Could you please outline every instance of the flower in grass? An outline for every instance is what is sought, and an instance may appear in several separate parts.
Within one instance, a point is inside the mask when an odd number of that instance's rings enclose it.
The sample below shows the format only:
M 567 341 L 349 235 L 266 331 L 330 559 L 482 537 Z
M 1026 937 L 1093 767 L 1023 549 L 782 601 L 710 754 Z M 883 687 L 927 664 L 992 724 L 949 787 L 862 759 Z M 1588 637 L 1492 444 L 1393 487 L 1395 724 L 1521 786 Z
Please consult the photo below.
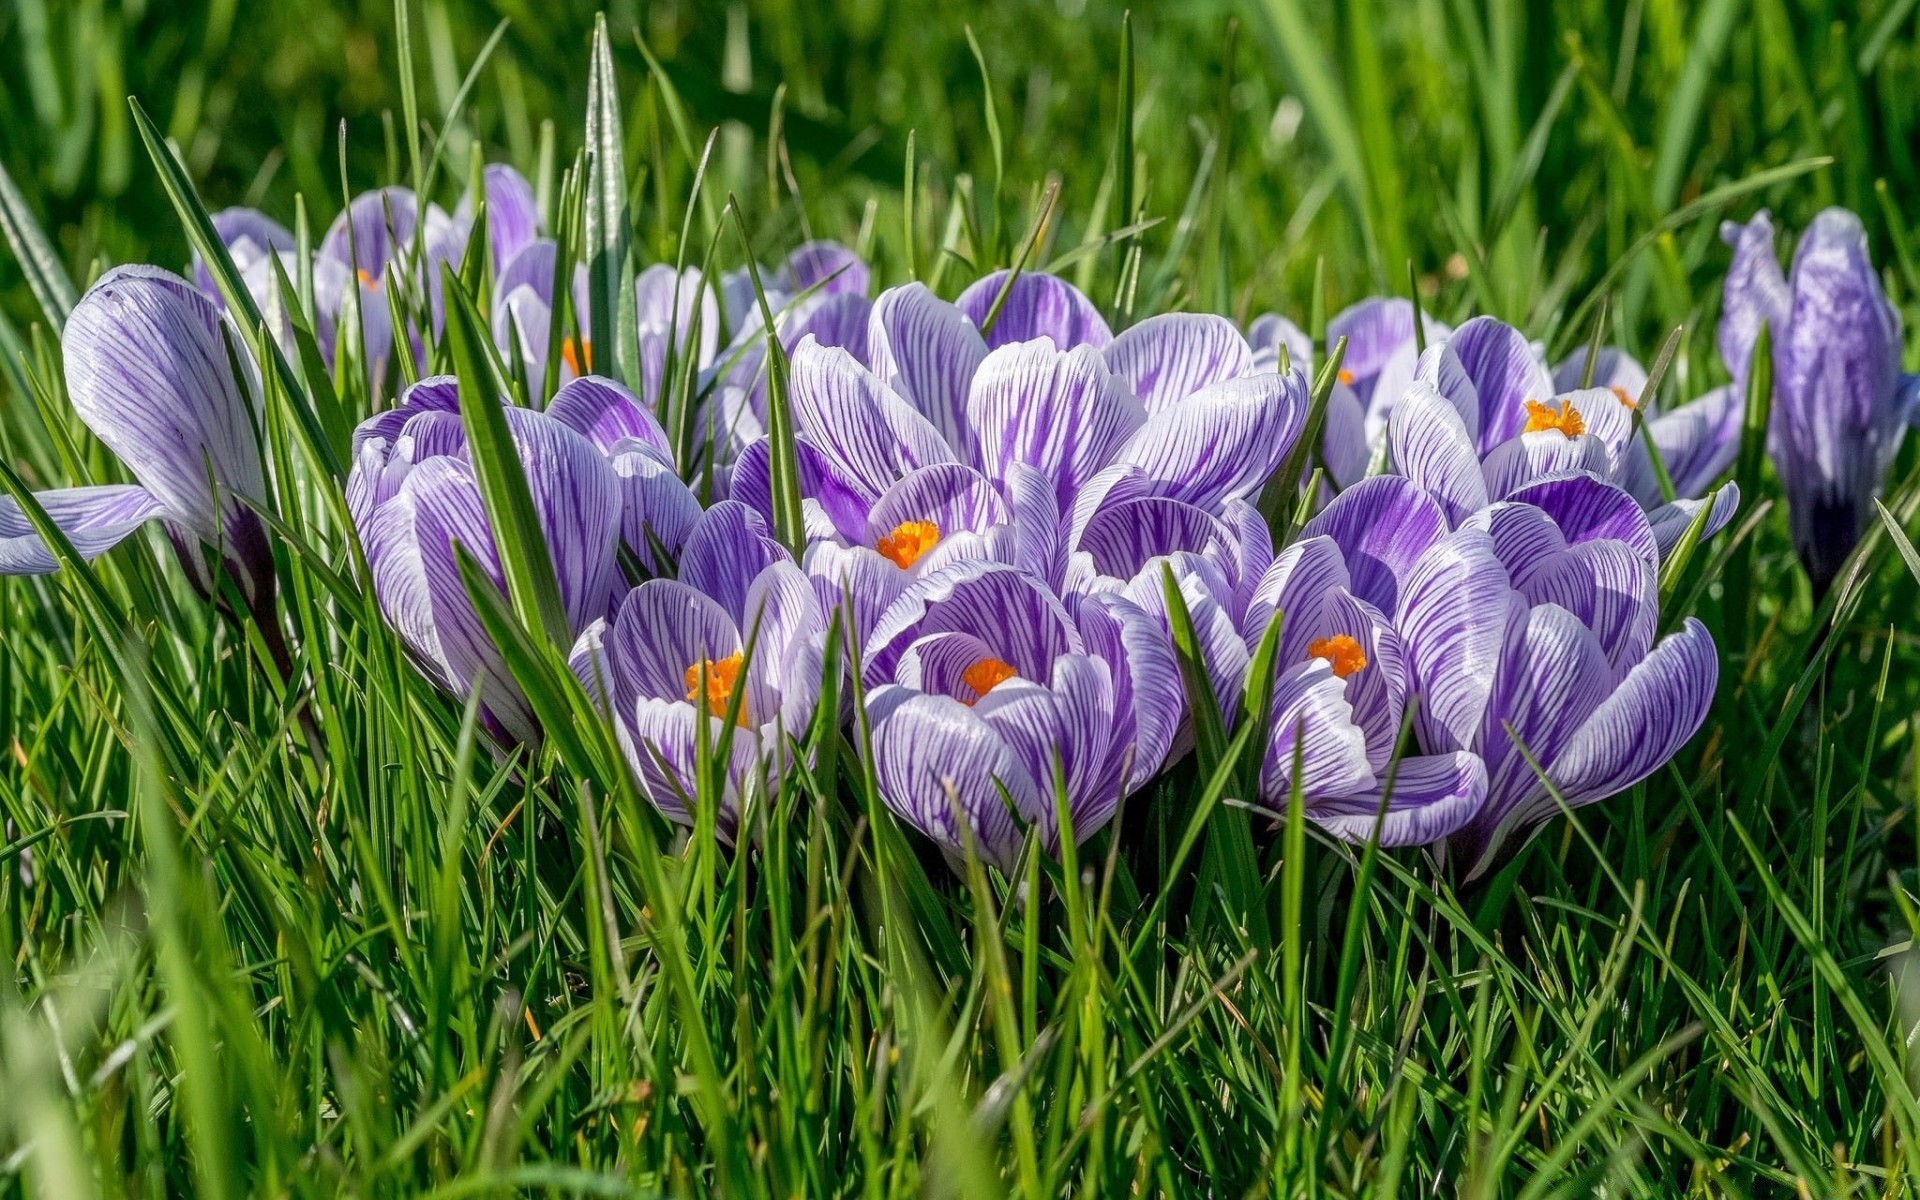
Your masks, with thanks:
M 1350 486 L 1366 475 L 1384 439 L 1388 415 L 1412 378 L 1419 344 L 1414 335 L 1414 306 L 1402 298 L 1369 298 L 1348 307 L 1328 321 L 1326 340 L 1329 346 L 1347 338 L 1339 373 L 1329 394 L 1323 419 L 1322 456 L 1333 491 Z M 1318 362 L 1312 339 L 1288 318 L 1269 313 L 1255 319 L 1248 327 L 1248 338 L 1254 350 L 1256 369 L 1276 370 L 1281 348 L 1286 350 L 1289 364 L 1301 367 L 1312 379 Z M 1449 327 L 1422 313 L 1425 340 L 1430 343 L 1446 338 Z
M 463 546 L 504 592 L 504 575 L 461 423 L 453 379 L 432 377 L 410 388 L 401 407 L 368 419 L 355 433 L 354 464 L 346 493 L 382 611 L 426 674 L 458 697 L 480 692 L 487 725 L 504 739 L 533 744 L 541 735 L 530 706 L 505 666 L 500 650 L 486 634 L 457 568 L 455 545 Z M 557 414 L 509 406 L 505 414 L 556 576 L 566 616 L 575 635 L 607 614 L 619 582 L 617 551 L 624 526 L 634 523 L 634 493 L 609 455 Z M 627 451 L 645 457 L 636 439 L 628 438 Z
M 488 247 L 493 273 L 496 278 L 517 255 L 540 235 L 541 224 L 536 196 L 530 182 L 510 165 L 495 163 L 482 168 L 482 185 L 486 204 Z M 474 198 L 470 190 L 458 203 L 452 218 L 463 244 L 470 238 L 474 215 Z
M 383 388 L 397 344 L 387 289 L 398 285 L 415 314 L 426 311 L 437 328 L 441 319 L 440 272 L 442 263 L 458 267 L 465 240 L 465 229 L 436 205 L 428 205 L 424 215 L 412 190 L 400 187 L 387 187 L 356 196 L 330 226 L 315 254 L 315 300 L 319 317 L 336 328 L 350 301 L 359 307 L 359 358 L 376 395 Z M 403 349 L 420 357 L 416 331 L 407 332 Z M 335 337 L 336 368 L 340 345 Z
M 1700 509 L 1710 505 L 1705 534 L 1717 533 L 1738 509 L 1738 488 L 1728 484 L 1704 499 L 1701 494 L 1727 465 L 1737 444 L 1738 411 L 1727 394 L 1707 397 L 1636 429 L 1637 394 L 1618 383 L 1561 391 L 1535 349 L 1519 331 L 1488 317 L 1472 319 L 1420 356 L 1414 378 L 1389 417 L 1388 438 L 1393 468 L 1433 494 L 1455 525 L 1490 504 L 1509 499 L 1527 500 L 1527 491 L 1541 482 L 1577 473 L 1626 489 L 1646 510 L 1655 541 L 1663 555 L 1676 544 Z M 1647 452 L 1649 436 L 1661 454 L 1680 500 L 1664 502 Z M 1578 379 L 1578 370 L 1563 367 L 1562 376 Z
M 238 332 L 204 293 L 176 274 L 152 267 L 126 266 L 105 273 L 70 313 L 62 338 L 67 388 L 74 410 L 133 476 L 139 486 L 80 487 L 40 493 L 39 500 L 84 556 L 101 554 L 148 519 L 161 518 L 194 586 L 205 596 L 218 594 L 209 549 L 238 587 L 247 607 L 258 615 L 272 602 L 273 566 L 265 529 L 253 505 L 265 504 L 267 491 L 258 424 L 258 386 Z M 52 572 L 58 564 L 10 498 L 0 501 L 0 573 Z
M 1289 450 L 1307 411 L 1304 376 L 1251 375 L 1252 352 L 1230 324 L 1218 318 L 1176 313 L 1143 321 L 1102 347 L 1086 341 L 1063 351 L 1050 334 L 989 348 L 970 315 L 917 284 L 888 291 L 873 306 L 871 371 L 846 352 L 804 342 L 794 351 L 791 394 L 808 537 L 807 565 L 830 600 L 846 586 L 861 604 L 854 624 L 864 634 L 880 611 L 915 580 L 964 557 L 1022 566 L 1071 602 L 1081 593 L 1119 590 L 1161 555 L 1192 551 L 1226 562 L 1234 584 L 1256 577 L 1268 555 L 1264 525 L 1250 545 L 1259 565 L 1248 576 L 1240 569 L 1242 533 L 1259 520 L 1248 503 Z M 1040 300 L 1001 313 L 1078 337 L 1099 315 L 1063 281 L 1035 275 Z M 749 447 L 734 476 L 733 495 L 770 513 L 767 446 Z
M 606 705 L 629 760 L 656 806 L 671 820 L 691 824 L 701 795 L 699 738 L 707 738 L 709 761 L 725 763 L 716 825 L 722 839 L 734 838 L 745 799 L 784 769 L 791 743 L 807 734 L 822 688 L 827 624 L 813 589 L 787 553 L 771 538 L 761 518 L 743 505 L 724 501 L 702 515 L 686 542 L 677 578 L 646 580 L 625 594 L 610 619 L 590 625 L 574 648 L 571 666 L 591 695 Z
M 1886 297 L 1871 260 L 1864 230 L 1856 215 L 1836 207 L 1818 214 L 1796 248 L 1790 277 L 1783 277 L 1775 254 L 1772 222 L 1764 211 L 1746 225 L 1725 222 L 1720 233 L 1735 250 L 1726 283 L 1718 342 L 1722 359 L 1733 376 L 1734 393 L 1744 398 L 1749 361 L 1762 323 L 1770 327 L 1774 384 L 1768 446 L 1786 491 L 1794 544 L 1818 594 L 1829 588 L 1865 528 L 1920 391 L 1915 377 L 1901 374 L 1902 320 Z
M 1430 844 L 1454 832 L 1473 818 L 1486 798 L 1487 774 L 1480 757 L 1464 749 L 1394 757 L 1413 683 L 1401 634 L 1392 621 L 1404 581 L 1415 565 L 1448 531 L 1438 504 L 1406 479 L 1379 476 L 1342 493 L 1273 562 L 1260 579 L 1244 621 L 1244 646 L 1250 661 L 1273 620 L 1282 622 L 1273 663 L 1270 708 L 1256 802 L 1264 811 L 1284 817 L 1297 781 L 1305 815 L 1336 836 L 1361 841 L 1377 833 L 1382 845 Z
M 914 583 L 882 616 L 867 649 L 866 671 L 874 766 L 884 800 L 894 812 L 953 856 L 963 853 L 969 836 L 982 861 L 1009 869 L 1031 825 L 1048 853 L 1059 850 L 1056 788 L 1064 793 L 1075 839 L 1082 841 L 1111 820 L 1121 800 L 1156 774 L 1172 745 L 1182 710 L 1180 685 L 1169 645 L 1152 619 L 1119 595 L 1090 596 L 1072 616 L 1044 581 L 1013 565 L 977 560 L 960 562 Z
M 1499 501 L 1475 512 L 1432 545 L 1398 579 L 1395 618 L 1412 693 L 1420 697 L 1416 725 L 1420 746 L 1428 755 L 1473 754 L 1484 763 L 1487 795 L 1475 815 L 1446 842 L 1445 854 L 1473 879 L 1515 852 L 1537 827 L 1559 810 L 1554 796 L 1574 807 L 1605 799 L 1644 779 L 1672 758 L 1703 723 L 1717 684 L 1718 664 L 1712 637 L 1695 618 L 1656 643 L 1658 547 L 1646 515 L 1627 493 L 1587 476 L 1573 475 L 1528 487 L 1525 501 Z

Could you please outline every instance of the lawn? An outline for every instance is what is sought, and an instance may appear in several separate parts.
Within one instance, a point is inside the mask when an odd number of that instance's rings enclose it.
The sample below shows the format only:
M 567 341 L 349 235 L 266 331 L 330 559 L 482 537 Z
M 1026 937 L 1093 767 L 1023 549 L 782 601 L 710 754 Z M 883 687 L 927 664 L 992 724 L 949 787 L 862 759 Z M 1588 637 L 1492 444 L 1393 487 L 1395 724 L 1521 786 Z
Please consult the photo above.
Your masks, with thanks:
M 887 0 L 547 3 L 518 0 L 9 0 L 0 7 L 0 494 L 148 479 L 91 416 L 79 297 L 114 266 L 213 267 L 204 304 L 234 314 L 216 376 L 245 360 L 258 384 L 257 497 L 176 543 L 151 522 L 105 554 L 0 501 L 0 567 L 28 543 L 61 571 L 0 578 L 0 1013 L 0 1190 L 43 1196 L 569 1195 L 1904 1196 L 1920 1192 L 1920 825 L 1919 454 L 1890 427 L 1886 476 L 1855 531 L 1811 520 L 1800 466 L 1765 445 L 1793 383 L 1768 346 L 1853 347 L 1863 317 L 1830 295 L 1728 362 L 1730 227 L 1770 211 L 1784 263 L 1827 208 L 1856 212 L 1896 325 L 1920 322 L 1920 5 L 1904 0 L 1196 0 L 1123 10 L 1101 0 L 934 5 Z M 684 683 L 713 713 L 679 775 L 605 716 L 539 477 L 514 455 L 535 407 L 580 367 L 622 375 L 658 414 L 663 468 L 709 508 L 748 471 L 708 423 L 735 368 L 767 434 L 768 553 L 814 567 L 800 505 L 817 354 L 752 333 L 777 308 L 917 282 L 950 301 L 981 280 L 990 325 L 1021 318 L 1005 269 L 1068 279 L 1117 335 L 1169 312 L 1289 318 L 1309 339 L 1293 426 L 1249 491 L 1278 547 L 1310 538 L 1339 481 L 1323 425 L 1342 380 L 1341 313 L 1369 296 L 1400 297 L 1446 328 L 1493 316 L 1548 364 L 1613 345 L 1652 369 L 1661 412 L 1716 394 L 1746 405 L 1712 485 L 1737 485 L 1739 511 L 1711 535 L 1684 519 L 1651 560 L 1646 634 L 1708 637 L 1717 668 L 1696 734 L 1657 722 L 1612 734 L 1677 749 L 1631 785 L 1589 805 L 1544 796 L 1541 827 L 1488 857 L 1339 833 L 1293 760 L 1245 732 L 1269 695 L 1251 683 L 1235 725 L 1196 594 L 1154 562 L 1127 594 L 1165 613 L 1167 661 L 1186 713 L 1160 768 L 1073 839 L 1065 738 L 1035 791 L 1045 810 L 997 842 L 956 781 L 916 820 L 900 811 L 875 624 L 822 610 L 810 706 L 788 749 L 732 774 L 753 699 L 755 622 L 734 618 L 746 661 L 696 653 Z M 427 373 L 457 376 L 457 429 L 493 555 L 451 554 L 445 582 L 499 662 L 496 690 L 454 685 L 384 590 L 353 431 Z M 316 248 L 349 199 L 388 184 L 488 208 L 428 284 L 429 231 L 322 322 Z M 536 333 L 507 334 L 498 196 L 485 163 L 515 167 L 563 265 L 545 272 Z M 668 291 L 662 343 L 631 290 L 680 266 L 740 285 L 711 315 Z M 242 204 L 265 211 L 305 250 L 247 265 L 206 214 Z M 698 569 L 649 526 L 607 554 L 606 584 Z M 790 252 L 824 240 L 858 261 L 818 280 Z M 568 522 L 619 522 L 584 490 L 557 501 Z M 1894 328 L 1881 367 L 1920 368 L 1920 342 Z M 906 570 L 918 559 L 900 524 L 876 548 Z M 395 215 L 375 198 L 348 265 Z M 1377 444 L 1362 473 L 1411 470 Z M 695 781 L 674 810 L 663 776 Z

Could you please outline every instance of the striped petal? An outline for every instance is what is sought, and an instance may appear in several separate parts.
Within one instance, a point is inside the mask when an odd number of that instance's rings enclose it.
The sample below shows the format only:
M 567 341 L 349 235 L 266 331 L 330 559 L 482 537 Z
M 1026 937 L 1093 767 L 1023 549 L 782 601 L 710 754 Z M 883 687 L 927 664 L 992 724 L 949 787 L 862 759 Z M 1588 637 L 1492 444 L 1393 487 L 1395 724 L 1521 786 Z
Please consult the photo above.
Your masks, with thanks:
M 159 501 L 143 488 L 126 485 L 96 485 L 36 492 L 36 499 L 82 557 L 90 560 L 112 548 L 147 521 L 162 514 Z M 0 495 L 0 575 L 44 574 L 59 570 L 59 562 L 38 535 L 13 497 Z
M 1437 501 L 1405 477 L 1381 476 L 1365 480 L 1340 495 L 1301 530 L 1304 537 L 1326 536 L 1341 548 L 1354 594 L 1388 614 L 1397 611 L 1402 584 L 1418 559 L 1446 533 L 1449 524 Z
M 873 371 L 931 422 L 954 451 L 964 456 L 972 455 L 971 429 L 966 414 L 971 383 L 987 353 L 986 344 L 970 321 L 955 306 L 939 299 L 923 284 L 916 282 L 885 291 L 873 305 L 868 332 Z
M 1015 278 L 993 326 L 985 335 L 989 349 L 1046 337 L 1064 351 L 1084 345 L 1100 350 L 1113 340 L 1111 331 L 1094 304 L 1069 282 L 1046 273 L 1024 272 Z M 985 329 L 989 313 L 1007 280 L 1006 270 L 991 272 L 964 290 L 955 304 L 977 328 Z
M 1168 313 L 1144 319 L 1116 336 L 1103 352 L 1108 368 L 1126 383 L 1151 415 L 1215 383 L 1249 374 L 1252 370 L 1252 351 L 1246 340 L 1227 319 L 1212 314 Z
M 1149 418 L 1117 452 L 1115 465 L 1137 467 L 1157 492 L 1205 508 L 1254 495 L 1291 450 L 1305 422 L 1309 401 L 1305 373 L 1296 370 L 1286 375 L 1250 376 L 1214 384 Z
M 881 688 L 869 699 L 870 708 L 885 712 L 872 727 L 873 763 L 883 799 L 896 814 L 951 855 L 963 855 L 967 840 L 960 823 L 964 821 L 976 852 L 984 862 L 1010 870 L 1023 838 L 1009 805 L 1026 820 L 1033 820 L 1048 810 L 1043 791 L 1004 739 L 973 710 L 949 697 L 904 692 L 897 688 Z
M 1472 820 L 1484 803 L 1487 785 L 1485 766 L 1477 756 L 1462 751 L 1449 754 L 1406 757 L 1399 762 L 1391 781 L 1369 794 L 1309 801 L 1305 806 L 1306 816 L 1334 836 L 1352 842 L 1365 842 L 1374 837 L 1377 824 L 1379 844 L 1385 847 L 1424 845 L 1440 841 Z M 1380 811 L 1381 795 L 1390 796 L 1383 820 Z
M 1015 463 L 1029 465 L 1053 481 L 1057 505 L 1067 511 L 1082 487 L 1113 458 L 1115 451 L 1142 426 L 1144 412 L 1123 381 L 1112 375 L 1098 353 L 1087 346 L 1061 353 L 1050 340 L 1005 345 L 987 355 L 973 378 L 966 415 L 975 435 L 975 457 L 987 476 L 1005 481 Z
M 1470 431 L 1457 408 L 1429 383 L 1416 382 L 1395 407 L 1388 425 L 1388 439 L 1393 467 L 1438 501 L 1452 525 L 1487 505 L 1489 497 L 1485 474 Z

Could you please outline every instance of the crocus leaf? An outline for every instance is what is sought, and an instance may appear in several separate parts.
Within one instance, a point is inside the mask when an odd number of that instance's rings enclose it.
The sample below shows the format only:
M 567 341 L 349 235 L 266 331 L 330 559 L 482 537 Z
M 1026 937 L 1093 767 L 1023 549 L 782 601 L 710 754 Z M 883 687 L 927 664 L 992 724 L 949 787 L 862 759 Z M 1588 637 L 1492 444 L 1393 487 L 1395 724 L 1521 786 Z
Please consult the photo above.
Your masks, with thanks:
M 512 438 L 503 404 L 505 383 L 474 306 L 449 265 L 443 264 L 443 286 L 448 315 L 448 333 L 458 386 L 458 402 L 478 486 L 484 500 L 514 610 L 524 625 L 557 646 L 569 645 L 572 636 L 545 536 L 539 524 L 518 451 Z
M 590 73 L 586 139 L 589 156 L 585 224 L 585 247 L 589 270 L 591 344 L 611 352 L 608 361 L 628 388 L 637 392 L 640 386 L 634 283 L 629 253 L 630 234 L 622 119 L 605 15 L 596 18 Z
M 4 166 L 0 166 L 0 227 L 49 325 L 56 333 L 62 330 L 67 316 L 77 301 L 76 290 L 57 253 Z

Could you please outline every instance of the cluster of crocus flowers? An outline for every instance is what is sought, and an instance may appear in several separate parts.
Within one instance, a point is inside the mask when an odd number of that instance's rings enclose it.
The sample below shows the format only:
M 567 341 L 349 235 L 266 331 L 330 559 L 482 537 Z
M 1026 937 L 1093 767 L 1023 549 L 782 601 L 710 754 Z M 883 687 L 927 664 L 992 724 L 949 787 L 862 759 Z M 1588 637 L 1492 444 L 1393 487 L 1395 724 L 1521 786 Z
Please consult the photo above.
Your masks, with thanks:
M 1614 796 L 1667 764 L 1702 724 L 1719 679 L 1714 643 L 1699 621 L 1661 621 L 1661 566 L 1690 528 L 1717 533 L 1740 500 L 1723 478 L 1738 448 L 1747 363 L 1763 320 L 1774 330 L 1774 453 L 1790 495 L 1796 543 L 1822 586 L 1845 556 L 1900 435 L 1911 387 L 1898 371 L 1899 331 L 1850 216 L 1823 214 L 1783 278 L 1766 218 L 1726 231 L 1735 248 L 1720 346 L 1734 381 L 1684 405 L 1661 407 L 1639 363 L 1615 348 L 1551 365 L 1522 332 L 1485 316 L 1447 327 L 1403 300 L 1365 300 L 1328 324 L 1348 348 L 1325 402 L 1318 512 L 1280 546 L 1264 513 L 1298 506 L 1298 482 L 1277 477 L 1309 423 L 1317 347 L 1288 321 L 1170 312 L 1114 331 L 1097 306 L 1062 278 L 995 271 L 947 301 L 919 282 L 875 292 L 867 264 L 836 243 L 809 243 L 752 281 L 659 265 L 637 273 L 628 387 L 610 377 L 610 348 L 593 346 L 585 279 L 545 234 L 526 180 L 502 167 L 484 173 L 492 281 L 484 311 L 504 369 L 498 398 L 558 587 L 573 674 L 608 718 L 635 778 L 664 816 L 736 838 L 750 810 L 821 736 L 865 726 L 880 798 L 941 850 L 1010 868 L 1030 840 L 1049 854 L 1102 828 L 1192 746 L 1202 681 L 1228 727 L 1259 718 L 1245 802 L 1279 820 L 1298 793 L 1306 816 L 1335 838 L 1432 847 L 1467 879 L 1494 869 L 1558 810 Z M 391 187 L 354 200 L 309 262 L 322 354 L 351 345 L 370 374 L 344 494 L 379 609 L 423 674 L 479 710 L 500 743 L 536 745 L 545 732 L 469 594 L 460 551 L 503 593 L 507 575 L 471 452 L 460 381 L 388 366 L 440 336 L 440 267 L 461 263 L 478 208 L 445 211 Z M 102 553 L 150 519 L 163 520 L 196 587 L 221 596 L 223 572 L 258 620 L 273 606 L 257 368 L 202 269 L 196 281 L 133 266 L 102 276 L 70 316 L 63 343 L 73 405 L 136 480 L 41 492 L 41 505 L 84 557 Z M 214 225 L 264 312 L 295 239 L 266 216 L 230 209 Z M 0 500 L 0 572 L 50 571 L 59 565 L 16 504 Z M 781 351 L 791 448 L 774 446 L 767 317 Z M 799 528 L 776 519 L 775 458 L 792 452 Z M 662 425 L 680 379 L 696 430 Z M 1174 631 L 1186 626 L 1199 660 L 1183 672 Z

